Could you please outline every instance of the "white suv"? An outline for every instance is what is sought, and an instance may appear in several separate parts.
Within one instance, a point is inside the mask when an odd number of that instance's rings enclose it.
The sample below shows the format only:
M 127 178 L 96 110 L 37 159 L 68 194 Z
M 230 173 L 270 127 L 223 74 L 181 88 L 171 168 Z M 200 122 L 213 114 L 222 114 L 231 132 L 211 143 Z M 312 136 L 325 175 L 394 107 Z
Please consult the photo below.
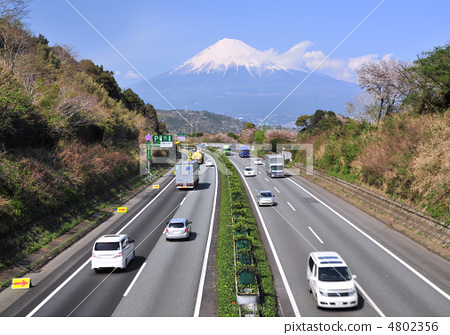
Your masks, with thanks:
M 96 272 L 102 268 L 115 268 L 126 269 L 129 263 L 135 256 L 135 249 L 134 240 L 132 240 L 125 234 L 118 234 L 114 235 L 105 235 L 99 238 L 94 244 L 92 254 L 91 266 Z
M 314 252 L 309 255 L 308 259 L 307 274 L 307 278 L 309 289 L 317 300 L 317 307 L 332 308 L 348 308 L 358 306 L 358 295 L 355 286 L 356 275 L 352 275 L 347 265 L 338 253 L 328 251 L 326 252 Z

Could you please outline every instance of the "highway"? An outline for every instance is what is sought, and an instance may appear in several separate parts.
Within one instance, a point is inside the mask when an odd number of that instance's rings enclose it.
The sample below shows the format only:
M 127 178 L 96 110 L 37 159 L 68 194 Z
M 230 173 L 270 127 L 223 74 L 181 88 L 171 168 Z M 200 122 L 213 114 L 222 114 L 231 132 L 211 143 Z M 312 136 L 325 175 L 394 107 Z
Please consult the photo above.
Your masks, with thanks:
M 239 158 L 236 152 L 230 158 L 240 173 L 251 196 L 254 200 L 260 190 L 271 190 L 275 195 L 275 207 L 258 207 L 256 202 L 252 201 L 262 232 L 266 239 L 266 248 L 274 274 L 281 307 L 284 316 L 373 317 L 377 316 L 398 317 L 433 317 L 450 315 L 450 267 L 448 261 L 433 253 L 336 196 L 299 176 L 289 175 L 285 178 L 271 178 L 266 175 L 263 165 L 256 166 L 258 174 L 254 177 L 243 177 L 244 166 L 252 166 L 250 158 Z M 337 251 L 346 261 L 353 274 L 357 274 L 357 287 L 359 295 L 359 303 L 356 308 L 336 310 L 317 309 L 313 295 L 309 293 L 306 279 L 307 257 L 312 251 Z
M 172 171 L 160 180 L 160 191 L 146 193 L 127 214 L 110 224 L 106 222 L 68 250 L 66 254 L 62 254 L 44 267 L 42 274 L 46 274 L 45 279 L 40 279 L 38 274 L 31 290 L 25 293 L 16 291 L 11 294 L 21 294 L 20 298 L 0 314 L 2 316 L 27 316 L 31 317 L 60 316 L 104 317 L 111 316 L 198 316 L 202 295 L 205 272 L 205 264 L 209 250 L 217 189 L 217 175 L 215 167 L 206 167 L 201 165 L 199 186 L 194 190 L 176 190 Z M 99 236 L 110 233 L 125 233 L 135 240 L 136 256 L 126 271 L 104 271 L 97 273 L 90 268 L 91 247 Z M 167 222 L 174 217 L 187 217 L 192 223 L 192 232 L 189 241 L 166 241 L 163 232 Z

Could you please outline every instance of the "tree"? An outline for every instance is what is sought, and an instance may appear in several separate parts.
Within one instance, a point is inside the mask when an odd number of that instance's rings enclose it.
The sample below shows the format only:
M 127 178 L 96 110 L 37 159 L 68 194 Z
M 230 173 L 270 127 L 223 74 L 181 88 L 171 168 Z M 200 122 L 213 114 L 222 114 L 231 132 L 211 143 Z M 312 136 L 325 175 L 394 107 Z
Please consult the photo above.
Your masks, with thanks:
M 243 130 L 249 129 L 256 128 L 256 125 L 250 122 L 246 122 L 246 123 L 243 128 Z
M 266 130 L 265 129 L 261 129 L 254 132 L 254 142 L 260 144 L 264 143 L 265 135 Z
M 128 88 L 129 89 L 124 90 L 122 94 L 122 100 L 126 108 L 133 110 L 144 115 L 145 115 L 146 111 L 146 107 L 144 102 L 132 89 Z
M 356 120 L 360 122 L 367 122 L 374 125 L 377 121 L 378 115 L 378 109 L 374 100 L 371 95 L 364 91 L 355 97 L 354 101 L 346 104 L 346 108 L 345 109 L 347 114 L 352 116 Z
M 423 112 L 431 111 L 434 112 L 450 108 L 450 44 L 448 43 L 442 47 L 435 47 L 431 52 L 423 52 L 421 57 L 419 57 L 409 69 L 409 76 L 410 80 L 414 85 L 414 90 L 410 97 L 407 101 L 416 106 Z
M 157 132 L 159 135 L 159 123 L 156 110 L 155 109 L 149 102 L 145 106 L 145 111 L 144 115 L 147 119 L 148 123 L 149 132 Z
M 0 19 L 17 20 L 21 20 L 27 16 L 29 12 L 29 6 L 32 0 L 0 0 Z
M 230 131 L 230 132 L 227 133 L 227 137 L 228 136 L 232 138 L 237 140 L 238 138 L 238 136 L 234 133 Z
M 409 65 L 405 62 L 395 59 L 383 59 L 376 62 L 372 62 L 364 63 L 357 71 L 359 78 L 359 86 L 372 96 L 377 107 L 377 115 L 376 119 L 378 123 L 390 115 L 398 111 L 400 106 L 403 101 L 409 94 L 411 90 L 411 86 L 405 72 Z
M 15 70 L 14 69 L 16 62 L 21 55 L 24 54 L 31 45 L 32 39 L 31 33 L 29 31 L 25 30 L 23 25 L 20 21 L 11 19 L 2 18 L 0 21 L 0 53 L 4 58 L 8 66 L 11 70 Z
M 295 122 L 295 125 L 298 127 L 302 127 L 306 126 L 306 121 L 311 118 L 310 117 L 309 115 L 301 115 L 303 116 L 299 116 Z
M 248 129 L 243 129 L 240 134 L 239 137 L 241 143 L 253 143 L 254 141 L 254 135 L 257 130 L 256 128 L 246 128 Z
M 79 62 L 79 66 L 80 70 L 85 72 L 89 74 L 93 77 L 94 81 L 103 86 L 103 88 L 108 92 L 108 96 L 118 101 L 121 100 L 122 96 L 121 89 L 117 83 L 113 75 L 113 72 L 109 71 L 105 71 L 102 66 L 98 66 L 94 64 L 91 60 L 84 59 Z

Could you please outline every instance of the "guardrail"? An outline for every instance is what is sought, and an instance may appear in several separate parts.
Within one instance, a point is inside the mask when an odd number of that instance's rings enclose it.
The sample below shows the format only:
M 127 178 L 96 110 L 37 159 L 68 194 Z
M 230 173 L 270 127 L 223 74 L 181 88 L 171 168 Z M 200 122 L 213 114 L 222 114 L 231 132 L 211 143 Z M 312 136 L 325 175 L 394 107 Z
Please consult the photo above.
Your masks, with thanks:
M 297 164 L 291 169 L 297 170 L 301 174 L 305 175 L 309 171 L 309 177 L 322 181 L 342 190 L 365 203 L 369 204 L 373 208 L 387 216 L 401 223 L 403 226 L 426 235 L 430 240 L 443 246 L 448 247 L 450 240 L 450 228 L 447 226 L 422 213 L 417 209 L 390 198 L 386 195 L 367 188 L 355 185 L 317 170 L 311 171 L 304 166 Z

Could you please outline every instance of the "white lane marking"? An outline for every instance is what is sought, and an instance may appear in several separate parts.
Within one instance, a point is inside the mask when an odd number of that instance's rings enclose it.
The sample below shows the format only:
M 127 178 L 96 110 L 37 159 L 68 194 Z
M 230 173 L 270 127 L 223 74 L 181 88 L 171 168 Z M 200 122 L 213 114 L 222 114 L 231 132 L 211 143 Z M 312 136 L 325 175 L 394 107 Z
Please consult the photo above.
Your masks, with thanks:
M 313 234 L 319 241 L 319 242 L 323 244 L 324 243 L 320 238 L 311 227 L 308 227 L 309 229 Z
M 318 201 L 332 212 L 343 220 L 348 224 L 367 238 L 395 259 L 407 268 L 417 276 L 443 296 L 448 300 L 450 300 L 450 295 L 445 292 L 425 277 L 396 255 L 377 241 L 359 228 L 354 224 L 333 209 L 311 193 L 301 186 L 289 178 L 287 179 L 312 197 Z
M 386 317 L 382 311 L 381 310 L 367 294 L 357 282 L 355 280 L 355 285 L 358 291 L 363 295 L 365 300 L 370 304 L 381 317 Z
M 57 293 L 69 282 L 87 265 L 91 262 L 90 258 L 81 266 L 68 278 L 54 291 L 45 299 L 34 309 L 25 317 L 30 317 L 32 316 L 46 303 Z
M 140 269 L 131 283 L 128 288 L 125 292 L 123 296 L 126 297 L 131 290 L 137 280 L 147 263 L 145 262 L 144 262 L 141 267 Z
M 34 309 L 25 317 L 31 317 L 40 309 L 55 295 L 68 283 L 86 266 L 91 262 L 91 258 L 90 258 L 82 265 L 68 278 L 56 289 L 48 296 Z M 149 206 L 168 188 L 175 179 L 173 179 L 164 189 L 137 214 L 136 215 L 125 227 L 120 230 L 117 234 L 119 234 L 127 227 Z
M 262 174 L 260 173 L 262 172 L 258 171 L 259 174 Z
M 283 268 L 269 233 L 264 220 L 259 209 L 259 207 L 253 197 L 251 197 L 252 200 L 257 212 L 265 233 L 276 263 L 279 271 L 289 299 L 291 303 L 294 313 L 296 317 L 301 317 L 301 315 L 297 305 L 293 294 L 288 282 Z M 250 193 L 250 188 L 247 182 L 240 171 L 238 170 L 247 188 Z M 237 168 L 234 162 L 231 163 Z
M 270 181 L 265 177 L 265 179 L 268 183 Z
M 297 211 L 296 210 L 288 201 L 287 203 L 291 208 L 293 211 Z
M 194 313 L 194 317 L 199 317 L 200 310 L 202 297 L 206 275 L 207 265 L 212 237 L 214 221 L 215 215 L 216 203 L 218 191 L 218 172 L 219 171 L 215 170 L 216 176 L 215 195 L 214 195 L 212 212 L 210 221 L 210 225 L 208 237 L 203 263 L 197 295 Z
M 171 184 L 171 183 L 175 181 L 175 179 L 172 179 L 172 180 L 155 198 L 151 201 L 138 213 L 119 231 L 116 233 L 118 234 L 122 233 L 137 217 L 141 214 L 157 199 Z
M 274 188 L 279 194 L 280 192 L 275 186 Z

